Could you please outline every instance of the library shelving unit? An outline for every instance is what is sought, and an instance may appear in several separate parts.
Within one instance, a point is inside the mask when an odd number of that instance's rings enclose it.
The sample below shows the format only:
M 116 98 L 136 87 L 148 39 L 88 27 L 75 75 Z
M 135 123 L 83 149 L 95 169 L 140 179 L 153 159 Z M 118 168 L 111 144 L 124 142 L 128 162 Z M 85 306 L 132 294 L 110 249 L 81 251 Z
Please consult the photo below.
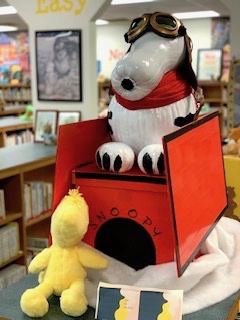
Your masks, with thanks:
M 19 229 L 19 251 L 17 255 L 12 257 L 0 265 L 0 271 L 13 263 L 20 265 L 27 266 L 27 237 L 31 237 L 48 238 L 50 230 L 51 209 L 42 213 L 40 213 L 38 217 L 27 220 L 25 215 L 24 190 L 24 184 L 26 181 L 35 180 L 42 181 L 53 184 L 55 171 L 56 150 L 56 146 L 51 146 L 40 143 L 28 143 L 0 149 L 0 189 L 4 189 L 4 195 L 6 212 L 5 219 L 0 220 L 0 229 L 12 222 L 17 222 Z
M 99 110 L 99 114 L 108 107 L 109 103 L 111 98 L 109 94 L 110 82 L 111 81 L 105 81 L 103 82 L 98 82 L 98 98 Z
M 0 117 L 12 115 L 16 115 L 19 116 L 25 112 L 26 110 L 26 109 L 25 105 L 21 104 L 11 105 L 4 105 L 3 103 L 1 107 L 0 105 Z
M 14 141 L 10 144 L 18 144 L 17 141 L 17 137 L 21 137 L 21 143 L 24 142 L 30 142 L 33 127 L 33 123 L 31 121 L 23 120 L 22 120 L 17 117 L 4 117 L 0 119 L 0 148 L 7 146 L 11 136 Z M 30 138 L 29 136 L 28 134 L 30 134 Z
M 98 97 L 100 98 L 104 98 L 108 97 L 108 91 L 110 87 L 110 81 L 104 81 L 102 82 L 98 82 Z
M 227 86 L 228 86 L 227 82 L 219 81 L 212 81 L 208 80 L 210 81 L 198 81 L 199 86 L 202 88 L 205 99 L 205 103 L 209 105 L 211 109 L 209 110 L 213 111 L 217 110 L 219 113 L 220 117 L 220 121 L 221 131 L 222 135 L 225 135 L 225 130 L 227 118 Z
M 1 101 L 5 104 L 12 103 L 23 104 L 27 104 L 31 102 L 31 88 L 30 84 L 24 84 L 21 83 L 17 84 L 0 84 L 0 101 Z
M 199 81 L 199 86 L 203 89 L 203 93 L 205 97 L 206 102 L 211 106 L 222 107 L 226 106 L 227 102 L 227 83 L 222 81 Z

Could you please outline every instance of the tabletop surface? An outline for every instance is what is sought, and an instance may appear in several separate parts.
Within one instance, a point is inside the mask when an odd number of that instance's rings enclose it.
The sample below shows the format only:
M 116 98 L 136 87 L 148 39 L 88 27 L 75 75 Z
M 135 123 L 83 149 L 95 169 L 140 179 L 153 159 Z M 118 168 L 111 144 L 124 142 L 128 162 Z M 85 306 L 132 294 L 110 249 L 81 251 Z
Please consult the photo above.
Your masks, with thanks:
M 32 121 L 24 120 L 23 120 L 16 116 L 10 116 L 8 117 L 4 117 L 0 119 L 0 130 L 1 130 L 8 127 L 17 126 L 21 126 L 32 127 Z
M 27 320 L 32 319 L 24 314 L 21 309 L 19 303 L 22 294 L 26 289 L 34 287 L 37 285 L 37 275 L 28 274 L 28 275 L 4 291 L 0 292 L 0 317 L 6 317 L 12 320 Z M 206 308 L 194 313 L 183 316 L 183 320 L 224 320 L 226 319 L 231 308 L 238 296 L 240 292 L 236 292 L 235 294 L 224 300 L 210 307 Z M 74 320 L 72 319 L 81 320 L 94 320 L 94 309 L 89 307 L 86 313 L 80 317 L 70 317 L 64 314 L 61 310 L 59 306 L 59 298 L 55 296 L 51 296 L 49 299 L 49 303 L 50 307 L 48 313 L 40 319 L 47 320 Z
M 56 146 L 48 145 L 43 144 L 45 143 L 26 143 L 18 145 L 2 148 L 0 148 L 0 170 L 6 170 L 27 164 L 33 162 L 48 158 L 55 157 L 56 153 Z

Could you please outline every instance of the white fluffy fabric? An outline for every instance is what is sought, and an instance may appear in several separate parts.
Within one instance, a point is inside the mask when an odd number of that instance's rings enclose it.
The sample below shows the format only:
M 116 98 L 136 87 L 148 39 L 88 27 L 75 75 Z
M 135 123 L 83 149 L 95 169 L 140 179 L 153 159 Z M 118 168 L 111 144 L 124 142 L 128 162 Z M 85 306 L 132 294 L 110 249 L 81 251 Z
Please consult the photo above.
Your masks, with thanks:
M 102 281 L 114 284 L 124 284 L 141 287 L 149 287 L 163 289 L 180 289 L 184 290 L 183 308 L 183 314 L 191 313 L 221 301 L 228 297 L 240 289 L 240 279 L 239 275 L 240 257 L 240 224 L 238 221 L 223 217 L 208 237 L 202 248 L 203 255 L 192 262 L 186 270 L 182 277 L 178 277 L 175 262 L 152 266 L 148 266 L 141 270 L 136 271 L 128 266 L 112 258 L 108 257 L 109 265 L 107 269 L 99 271 L 95 270 L 88 270 L 88 276 L 86 282 L 86 292 L 89 303 L 89 305 L 95 308 L 96 302 L 98 281 Z

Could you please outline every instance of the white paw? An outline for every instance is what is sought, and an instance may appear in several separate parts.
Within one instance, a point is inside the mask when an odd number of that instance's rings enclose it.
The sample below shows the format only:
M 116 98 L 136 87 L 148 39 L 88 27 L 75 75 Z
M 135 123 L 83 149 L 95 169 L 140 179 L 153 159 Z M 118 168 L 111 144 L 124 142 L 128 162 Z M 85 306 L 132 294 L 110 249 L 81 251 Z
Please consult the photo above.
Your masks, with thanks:
M 102 145 L 97 149 L 96 154 L 96 161 L 99 168 L 105 170 L 115 172 L 124 172 L 129 171 L 132 167 L 134 163 L 135 156 L 133 150 L 127 145 L 122 143 L 116 142 L 109 142 Z
M 163 146 L 160 144 L 153 144 L 145 147 L 141 150 L 138 156 L 138 165 L 141 171 L 148 174 L 160 175 L 164 173 L 165 169 L 164 163 Z

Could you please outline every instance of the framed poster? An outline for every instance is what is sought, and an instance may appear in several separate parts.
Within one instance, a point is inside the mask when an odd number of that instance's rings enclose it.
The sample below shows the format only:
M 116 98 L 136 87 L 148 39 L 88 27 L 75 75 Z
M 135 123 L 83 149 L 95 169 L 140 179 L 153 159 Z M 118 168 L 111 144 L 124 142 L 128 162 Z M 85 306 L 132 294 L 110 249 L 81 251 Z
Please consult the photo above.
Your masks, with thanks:
M 35 124 L 34 141 L 37 142 L 45 142 L 47 136 L 50 139 L 55 137 L 56 136 L 57 116 L 57 111 L 53 110 L 37 110 L 36 113 L 35 120 Z
M 29 40 L 29 35 L 28 31 L 12 31 L 10 32 L 0 32 L 0 45 L 1 51 L 0 58 L 1 56 L 0 73 L 0 84 L 15 84 L 22 83 L 26 84 L 30 83 L 30 63 Z
M 67 30 L 65 31 L 62 30 L 58 31 L 36 31 L 36 54 L 37 84 L 38 100 L 55 101 L 82 101 L 81 61 L 81 30 Z
M 222 49 L 200 49 L 198 50 L 197 63 L 197 79 L 200 80 L 220 80 L 222 73 L 222 66 L 223 54 Z
M 79 111 L 59 111 L 58 114 L 57 126 L 72 123 L 79 122 L 81 119 L 81 112 Z

